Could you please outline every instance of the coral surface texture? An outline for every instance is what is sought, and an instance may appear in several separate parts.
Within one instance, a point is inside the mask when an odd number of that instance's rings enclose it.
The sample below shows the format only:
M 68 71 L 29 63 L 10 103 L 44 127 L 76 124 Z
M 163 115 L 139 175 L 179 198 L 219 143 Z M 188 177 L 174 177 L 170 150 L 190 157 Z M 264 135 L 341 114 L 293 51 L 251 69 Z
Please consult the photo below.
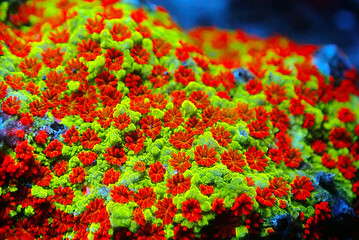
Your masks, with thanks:
M 274 36 L 263 39 L 238 30 L 233 31 L 204 27 L 185 32 L 173 21 L 164 7 L 145 4 L 132 5 L 124 2 L 111 0 L 55 1 L 33 0 L 19 5 L 17 11 L 8 11 L 10 2 L 0 2 L 0 239 L 94 239 L 144 240 L 241 239 L 359 239 L 359 94 L 357 73 L 337 47 L 298 44 L 282 36 Z

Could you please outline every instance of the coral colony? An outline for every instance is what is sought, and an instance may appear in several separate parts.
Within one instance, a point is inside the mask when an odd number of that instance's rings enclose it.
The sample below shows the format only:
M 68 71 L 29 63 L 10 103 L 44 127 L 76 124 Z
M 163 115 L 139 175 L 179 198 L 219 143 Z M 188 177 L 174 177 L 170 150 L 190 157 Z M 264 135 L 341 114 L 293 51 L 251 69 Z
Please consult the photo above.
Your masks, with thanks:
M 321 65 L 314 64 L 326 49 L 313 45 L 300 45 L 278 35 L 263 39 L 238 31 L 227 31 L 214 28 L 199 28 L 185 33 L 171 19 L 165 9 L 159 6 L 131 5 L 112 0 L 56 1 L 33 0 L 19 6 L 17 13 L 6 14 L 9 4 L 1 2 L 0 45 L 0 128 L 1 140 L 0 163 L 0 239 L 138 239 L 142 240 L 241 239 L 353 239 L 359 235 L 359 109 L 359 97 L 356 70 L 348 66 L 338 52 L 320 60 Z M 320 71 L 324 64 L 328 72 Z

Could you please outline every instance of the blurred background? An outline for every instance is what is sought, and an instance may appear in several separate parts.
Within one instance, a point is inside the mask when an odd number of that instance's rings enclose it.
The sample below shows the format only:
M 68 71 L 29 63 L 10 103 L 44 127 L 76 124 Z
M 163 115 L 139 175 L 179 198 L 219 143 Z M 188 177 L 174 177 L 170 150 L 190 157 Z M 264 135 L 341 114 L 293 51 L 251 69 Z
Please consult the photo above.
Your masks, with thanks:
M 241 29 L 249 33 L 264 37 L 276 34 L 280 34 L 286 36 L 295 41 L 300 43 L 325 44 L 335 44 L 347 54 L 352 64 L 359 70 L 359 0 L 120 0 L 118 1 L 150 6 L 154 4 L 164 6 L 170 13 L 173 18 L 184 30 L 188 30 L 197 26 L 216 26 L 220 28 L 231 29 Z M 7 1 L 11 4 L 10 12 L 15 13 L 18 5 L 27 0 L 0 0 L 0 2 Z
M 183 29 L 187 30 L 197 26 L 215 26 L 228 29 L 242 29 L 249 33 L 264 37 L 277 33 L 286 36 L 295 41 L 301 43 L 326 44 L 335 44 L 344 51 L 355 66 L 359 69 L 359 0 L 252 0 L 147 0 L 146 2 L 164 6 Z

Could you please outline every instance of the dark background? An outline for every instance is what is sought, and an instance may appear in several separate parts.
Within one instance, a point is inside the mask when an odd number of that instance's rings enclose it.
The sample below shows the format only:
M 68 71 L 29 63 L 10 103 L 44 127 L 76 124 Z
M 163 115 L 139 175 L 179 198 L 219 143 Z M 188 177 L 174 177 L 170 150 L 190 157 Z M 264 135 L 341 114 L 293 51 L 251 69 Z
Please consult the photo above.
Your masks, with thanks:
M 151 3 L 164 6 L 170 13 L 175 20 L 185 30 L 190 29 L 196 26 L 215 26 L 228 29 L 242 29 L 249 33 L 258 35 L 264 37 L 277 33 L 288 37 L 293 40 L 300 43 L 329 44 L 333 43 L 337 45 L 347 54 L 354 65 L 359 69 L 359 0 L 147 0 Z

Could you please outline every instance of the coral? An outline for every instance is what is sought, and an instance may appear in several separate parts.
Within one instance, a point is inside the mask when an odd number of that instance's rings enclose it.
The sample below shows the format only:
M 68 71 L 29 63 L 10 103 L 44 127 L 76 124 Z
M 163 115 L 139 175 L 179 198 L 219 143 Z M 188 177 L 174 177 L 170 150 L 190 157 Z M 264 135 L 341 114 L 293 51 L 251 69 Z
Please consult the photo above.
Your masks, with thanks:
M 150 165 L 150 168 L 148 172 L 150 178 L 153 183 L 161 182 L 163 180 L 165 172 L 165 169 L 159 161 L 158 161 L 153 164 Z
M 81 161 L 84 166 L 90 166 L 97 158 L 98 157 L 96 153 L 89 151 L 91 152 L 80 152 L 78 155 L 79 160 Z
M 11 115 L 15 115 L 19 113 L 19 109 L 21 108 L 20 102 L 21 104 L 21 100 L 17 100 L 19 99 L 15 96 L 15 97 L 10 96 L 10 97 L 5 100 L 2 105 L 2 111 L 7 114 Z
M 82 57 L 89 61 L 95 60 L 97 56 L 101 55 L 101 49 L 99 44 L 91 39 L 87 40 L 89 41 L 83 40 L 82 43 L 78 43 L 77 51 L 79 52 L 78 57 Z
M 283 177 L 278 178 L 276 175 L 271 181 L 270 179 L 270 184 L 269 189 L 271 189 L 273 190 L 273 194 L 277 197 L 280 197 L 288 195 L 289 188 L 287 186 L 286 188 L 287 182 L 288 181 L 282 181 L 284 180 Z
M 111 169 L 107 170 L 104 175 L 103 180 L 103 184 L 106 185 L 113 184 L 117 182 L 120 177 L 120 171 L 115 171 L 112 167 Z
M 72 125 L 70 129 L 64 134 L 61 136 L 64 138 L 64 142 L 69 144 L 70 146 L 74 143 L 77 143 L 79 140 L 80 139 L 78 130 L 75 127 L 75 125 Z
M 179 124 L 180 126 L 184 120 L 183 115 L 180 109 L 170 109 L 166 111 L 163 118 L 164 126 L 165 127 L 174 128 L 178 128 Z
M 248 149 L 245 154 L 246 158 L 246 160 L 250 168 L 259 171 L 264 171 L 264 168 L 269 165 L 267 163 L 268 161 L 268 159 L 263 158 L 265 153 L 263 151 L 259 150 L 257 150 L 255 146 L 253 147 Z
M 120 166 L 124 163 L 126 162 L 127 158 L 125 154 L 123 149 L 116 148 L 113 146 L 110 147 L 112 148 L 107 148 L 105 153 L 103 155 L 108 163 Z
M 110 32 L 112 36 L 113 40 L 118 41 L 124 41 L 126 39 L 131 37 L 131 31 L 129 31 L 129 28 L 123 24 L 119 23 L 115 23 L 110 31 Z
M 202 211 L 200 207 L 200 202 L 199 204 L 198 200 L 192 199 L 191 199 L 184 201 L 182 204 L 182 209 L 181 207 L 182 212 L 182 216 L 189 220 L 191 222 L 198 222 L 201 217 L 202 219 Z
M 221 146 L 228 147 L 229 143 L 233 142 L 232 141 L 232 139 L 230 139 L 231 134 L 226 130 L 224 130 L 224 127 L 221 127 L 217 126 L 216 128 L 212 127 L 211 130 L 212 135 L 214 139 L 216 139 L 219 145 Z
M 256 192 L 257 194 L 255 198 L 261 205 L 266 206 L 273 207 L 274 204 L 276 199 L 274 198 L 276 197 L 272 196 L 273 192 L 273 190 L 269 188 L 266 187 L 262 189 L 258 186 L 257 185 Z
M 125 138 L 127 143 L 125 145 L 129 150 L 133 150 L 135 154 L 136 154 L 143 149 L 144 145 L 145 138 L 143 135 L 143 131 L 139 131 L 141 130 L 139 129 L 136 130 L 126 134 L 126 138 Z
M 168 198 L 164 198 L 163 201 L 159 200 L 157 204 L 154 206 L 158 209 L 154 212 L 156 218 L 162 219 L 163 224 L 168 225 L 166 224 L 171 224 L 173 221 L 173 219 L 177 211 L 177 209 L 175 205 L 173 204 L 173 200 L 172 198 L 166 199 Z
M 64 205 L 72 204 L 73 203 L 72 199 L 74 198 L 74 193 L 71 188 L 67 187 L 61 187 L 61 186 L 55 189 L 54 190 L 54 195 L 53 199 L 54 201 Z
M 43 64 L 50 68 L 57 68 L 57 66 L 61 65 L 62 61 L 64 60 L 63 55 L 65 54 L 64 52 L 60 52 L 60 47 L 59 47 L 56 49 L 47 48 L 45 52 L 41 53 Z
M 171 18 L 163 7 L 141 3 L 132 6 L 126 1 L 105 0 L 71 1 L 56 0 L 48 1 L 31 0 L 18 2 L 18 10 L 1 16 L 0 31 L 0 206 L 0 239 L 262 239 L 340 239 L 349 239 L 358 236 L 359 191 L 358 176 L 359 140 L 357 71 L 353 68 L 346 71 L 341 82 L 320 71 L 312 61 L 321 46 L 300 44 L 281 36 L 272 36 L 264 39 L 238 31 L 221 30 L 213 27 L 199 28 L 184 32 Z M 1 3 L 0 9 L 7 8 L 7 3 Z
M 174 227 L 174 234 L 173 239 L 175 240 L 182 239 L 186 239 L 191 240 L 195 239 L 195 236 L 192 229 L 187 228 L 186 226 L 181 226 L 179 223 L 178 225 Z
M 299 200 L 306 200 L 311 194 L 310 192 L 314 189 L 313 185 L 310 181 L 310 179 L 304 176 L 303 175 L 300 179 L 298 175 L 297 174 L 295 178 L 293 181 L 290 185 L 292 189 L 292 193 L 294 197 L 294 199 Z
M 144 208 L 148 208 L 152 206 L 156 200 L 156 192 L 155 194 L 153 188 L 149 188 L 147 185 L 145 188 L 141 189 L 139 189 L 139 192 L 134 194 L 134 200 L 139 207 Z
M 175 148 L 180 149 L 190 149 L 194 140 L 188 132 L 185 132 L 181 131 L 175 133 L 170 137 L 169 141 Z
M 165 84 L 168 83 L 169 75 L 169 74 L 164 66 L 160 65 L 154 65 L 150 76 L 148 77 L 154 88 L 161 87 Z
M 173 195 L 171 196 L 176 196 L 178 194 L 184 193 L 190 189 L 191 181 L 190 182 L 190 177 L 185 178 L 183 174 L 175 174 L 171 179 L 167 179 L 168 184 L 167 182 L 166 187 L 168 188 L 167 193 L 171 193 Z
M 39 60 L 36 57 L 34 58 L 29 57 L 31 58 L 26 58 L 25 57 L 24 62 L 20 62 L 19 66 L 18 66 L 24 74 L 32 78 L 36 77 L 37 76 L 39 71 L 41 68 L 41 63 L 36 62 Z
M 144 129 L 145 134 L 153 140 L 159 135 L 162 128 L 161 122 L 159 119 L 155 118 L 151 115 L 152 116 L 147 116 L 141 119 L 140 124 L 143 131 Z
M 195 151 L 194 152 L 195 158 L 194 158 L 199 166 L 204 166 L 208 167 L 212 165 L 217 161 L 218 161 L 218 158 L 215 158 L 215 157 L 217 153 L 215 150 L 215 148 L 208 149 L 207 145 L 204 145 L 203 148 L 200 144 L 200 146 L 197 146 Z
M 111 196 L 115 202 L 121 203 L 121 204 L 129 202 L 129 201 L 134 199 L 133 196 L 133 192 L 128 190 L 125 186 L 121 185 L 122 186 L 114 186 L 114 187 L 111 191 Z
M 252 206 L 254 202 L 253 202 L 251 197 L 250 197 L 245 193 L 235 198 L 235 202 L 232 207 L 231 210 L 232 210 L 234 215 L 236 216 L 247 215 L 250 213 L 253 208 L 253 206 Z
M 135 222 L 140 226 L 144 226 L 146 225 L 146 221 L 144 216 L 143 211 L 141 208 L 136 208 L 133 212 Z
M 237 172 L 243 172 L 243 171 L 242 167 L 246 165 L 245 161 L 242 158 L 243 155 L 242 154 L 238 154 L 238 150 L 233 151 L 232 147 L 231 149 L 230 147 L 229 150 L 224 152 L 221 156 L 221 162 L 228 167 L 230 171 Z
M 86 172 L 84 168 L 80 167 L 77 167 L 73 168 L 71 173 L 69 175 L 69 179 L 72 184 L 78 183 L 82 183 L 86 175 Z
M 170 165 L 176 170 L 180 173 L 182 173 L 184 172 L 191 167 L 191 163 L 188 161 L 190 157 L 191 156 L 186 156 L 186 153 L 182 152 L 178 152 L 178 154 L 177 154 L 174 152 L 172 152 L 172 159 L 169 160 Z
M 56 157 L 60 155 L 61 155 L 63 144 L 61 142 L 56 139 L 56 140 L 53 141 L 49 143 L 49 144 L 44 151 L 47 157 L 52 158 Z
M 196 81 L 195 77 L 195 73 L 191 69 L 187 68 L 184 66 L 179 66 L 179 67 L 176 71 L 175 69 L 174 75 L 176 82 L 180 83 L 185 86 L 186 86 L 191 82 Z
M 116 48 L 110 48 L 112 49 L 107 49 L 107 51 L 104 55 L 106 63 L 105 68 L 108 68 L 108 70 L 118 70 L 122 69 L 123 57 L 123 53 L 119 50 L 114 49 Z

